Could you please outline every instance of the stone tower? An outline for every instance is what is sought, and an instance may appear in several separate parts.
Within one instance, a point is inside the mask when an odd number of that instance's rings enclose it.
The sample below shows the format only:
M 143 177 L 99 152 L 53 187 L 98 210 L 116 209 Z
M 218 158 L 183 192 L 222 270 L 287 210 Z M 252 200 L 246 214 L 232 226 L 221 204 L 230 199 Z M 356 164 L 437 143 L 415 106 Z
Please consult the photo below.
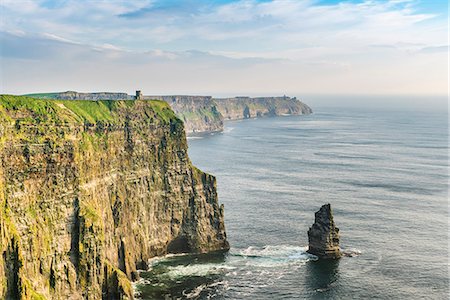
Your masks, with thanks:
M 136 98 L 136 100 L 140 100 L 144 98 L 143 97 L 141 90 L 136 90 L 135 100 Z

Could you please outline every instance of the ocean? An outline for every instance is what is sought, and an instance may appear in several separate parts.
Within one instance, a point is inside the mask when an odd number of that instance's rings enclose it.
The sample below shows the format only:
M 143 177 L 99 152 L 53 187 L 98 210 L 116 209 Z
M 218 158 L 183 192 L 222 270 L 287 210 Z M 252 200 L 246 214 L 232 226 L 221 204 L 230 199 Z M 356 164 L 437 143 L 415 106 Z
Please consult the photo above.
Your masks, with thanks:
M 170 299 L 174 298 L 201 299 L 449 299 L 448 220 L 448 126 L 447 111 L 397 110 L 366 108 L 313 107 L 314 114 L 307 116 L 290 116 L 226 122 L 224 133 L 189 139 L 189 155 L 194 164 L 200 169 L 217 176 L 219 199 L 225 206 L 225 222 L 231 249 L 226 255 L 174 255 L 152 260 L 150 270 L 141 273 L 142 278 L 136 285 L 137 296 L 142 299 Z M 307 231 L 314 221 L 314 213 L 325 203 L 331 203 L 336 224 L 340 229 L 342 248 L 357 254 L 335 261 L 318 261 L 314 256 L 307 254 Z

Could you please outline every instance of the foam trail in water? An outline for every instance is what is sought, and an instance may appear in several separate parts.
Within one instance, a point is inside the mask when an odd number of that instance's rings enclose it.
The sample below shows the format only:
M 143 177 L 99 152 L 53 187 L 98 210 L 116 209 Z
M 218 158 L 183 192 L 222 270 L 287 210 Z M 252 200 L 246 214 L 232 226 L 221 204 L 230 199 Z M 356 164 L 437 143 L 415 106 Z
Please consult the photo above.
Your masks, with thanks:
M 358 256 L 362 254 L 362 251 L 357 249 L 351 248 L 347 248 L 349 249 L 341 249 L 342 252 L 344 256 L 349 257 L 354 257 Z
M 166 276 L 174 279 L 182 277 L 195 276 L 205 277 L 210 275 L 223 274 L 230 270 L 234 269 L 235 267 L 222 264 L 207 263 L 209 264 L 199 264 L 183 265 L 168 267 L 168 271 L 161 276 Z
M 149 272 L 153 272 L 153 277 L 158 283 L 154 281 L 142 279 L 133 285 L 136 292 L 136 297 L 139 297 L 138 287 L 144 285 L 151 285 L 156 288 L 160 283 L 162 287 L 182 284 L 187 280 L 199 280 L 198 284 L 187 288 L 182 292 L 183 298 L 190 299 L 195 299 L 203 295 L 213 296 L 219 294 L 228 289 L 228 282 L 239 281 L 243 278 L 249 277 L 253 278 L 251 286 L 249 289 L 267 287 L 275 284 L 289 272 L 296 272 L 297 269 L 302 267 L 306 262 L 317 259 L 317 257 L 306 252 L 307 247 L 303 247 L 288 245 L 269 245 L 261 247 L 253 246 L 245 248 L 232 248 L 224 261 L 216 262 L 202 262 L 196 260 L 192 260 L 193 256 L 185 254 L 185 258 L 173 254 L 162 257 L 153 258 L 149 262 Z
M 185 299 L 190 299 L 197 298 L 204 291 L 211 288 L 216 288 L 221 285 L 223 289 L 227 289 L 228 287 L 228 282 L 226 281 L 218 281 L 210 284 L 202 284 L 198 286 L 190 291 L 189 292 L 185 290 L 182 294 L 187 298 Z M 215 292 L 213 295 L 208 295 L 208 299 L 215 296 Z
M 191 254 L 185 253 L 180 253 L 178 254 L 167 254 L 163 256 L 158 256 L 148 259 L 147 264 L 148 262 L 148 270 L 146 271 L 150 271 L 151 270 L 153 266 L 157 265 L 162 262 L 169 260 L 171 258 L 176 257 L 187 256 Z
M 295 264 L 302 264 L 308 261 L 317 259 L 317 257 L 306 252 L 307 247 L 303 247 L 287 245 L 278 245 L 274 246 L 269 245 L 262 247 L 257 247 L 251 246 L 245 249 L 238 250 L 233 248 L 230 253 L 233 256 L 239 261 L 244 260 L 246 265 L 252 265 L 262 267 L 277 267 Z

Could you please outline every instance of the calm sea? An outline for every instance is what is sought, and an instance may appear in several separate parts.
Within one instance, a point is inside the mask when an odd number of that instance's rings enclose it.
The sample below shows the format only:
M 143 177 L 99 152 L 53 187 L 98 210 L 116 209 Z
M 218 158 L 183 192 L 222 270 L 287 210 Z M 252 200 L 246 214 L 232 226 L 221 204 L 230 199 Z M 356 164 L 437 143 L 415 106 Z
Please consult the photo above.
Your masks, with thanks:
M 186 298 L 199 299 L 449 299 L 448 232 L 448 127 L 447 112 L 395 111 L 364 109 L 313 107 L 315 114 L 308 116 L 294 116 L 227 122 L 225 133 L 189 139 L 189 153 L 193 163 L 201 169 L 217 176 L 220 202 L 225 204 L 226 227 L 231 247 L 229 254 L 210 256 L 174 256 L 152 260 L 152 269 L 141 274 L 143 278 L 136 286 L 142 299 Z M 315 257 L 307 254 L 307 230 L 314 220 L 314 214 L 324 203 L 331 203 L 336 223 L 341 233 L 341 247 L 359 254 L 354 257 L 345 257 L 337 261 L 316 261 Z

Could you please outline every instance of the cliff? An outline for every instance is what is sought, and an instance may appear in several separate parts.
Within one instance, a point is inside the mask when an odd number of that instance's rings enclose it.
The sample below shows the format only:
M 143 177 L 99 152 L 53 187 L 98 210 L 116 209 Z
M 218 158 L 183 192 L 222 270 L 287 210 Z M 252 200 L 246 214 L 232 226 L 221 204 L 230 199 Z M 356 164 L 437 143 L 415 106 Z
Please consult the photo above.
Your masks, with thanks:
M 224 118 L 226 120 L 233 120 L 269 116 L 292 115 L 312 114 L 312 109 L 294 97 L 294 98 L 283 96 L 285 97 L 261 97 L 253 98 L 247 97 L 225 98 L 214 99 L 217 104 L 217 108 Z
M 155 99 L 164 101 L 170 104 L 175 113 L 185 123 L 185 131 L 188 135 L 193 134 L 209 132 L 218 132 L 223 131 L 224 120 L 235 120 L 259 117 L 287 115 L 305 115 L 313 113 L 311 108 L 294 97 L 261 97 L 253 98 L 247 97 L 225 98 L 213 98 L 210 96 L 198 96 L 180 95 L 166 96 L 156 95 L 152 96 L 146 95 L 141 98 L 148 100 Z M 125 93 L 110 93 L 106 92 L 94 93 L 81 93 L 70 91 L 65 92 L 51 93 L 30 94 L 27 96 L 43 99 L 87 100 L 115 100 L 134 99 L 134 97 Z
M 339 234 L 339 230 L 335 225 L 332 211 L 330 203 L 321 207 L 315 214 L 315 221 L 308 231 L 309 247 L 308 252 L 317 256 L 320 258 L 331 259 L 341 258 L 342 254 L 339 245 L 340 238 Z
M 218 204 L 215 178 L 193 167 L 187 155 L 187 146 L 183 124 L 164 101 L 87 101 L 37 100 L 26 97 L 2 95 L 0 102 L 0 249 L 3 255 L 0 259 L 0 299 L 129 299 L 133 297 L 130 281 L 137 278 L 136 269 L 145 268 L 149 258 L 171 252 L 205 252 L 229 249 L 223 219 L 223 207 Z
M 145 99 L 156 99 L 164 101 L 170 104 L 170 105 L 178 117 L 184 121 L 186 133 L 190 134 L 209 132 L 218 132 L 223 130 L 223 118 L 217 108 L 217 105 L 211 96 L 192 96 L 180 95 L 178 96 L 144 96 Z

